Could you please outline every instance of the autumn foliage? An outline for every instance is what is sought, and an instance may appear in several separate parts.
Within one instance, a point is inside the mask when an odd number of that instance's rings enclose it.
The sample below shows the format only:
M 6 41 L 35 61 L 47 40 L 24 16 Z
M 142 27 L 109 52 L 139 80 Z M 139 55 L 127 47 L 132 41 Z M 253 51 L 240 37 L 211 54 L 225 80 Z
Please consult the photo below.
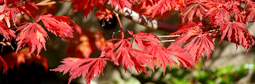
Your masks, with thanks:
M 149 75 L 148 69 L 155 69 L 161 67 L 165 73 L 166 68 L 170 70 L 172 65 L 173 65 L 179 68 L 184 67 L 189 69 L 203 56 L 207 56 L 208 60 L 215 47 L 214 39 L 220 37 L 221 41 L 226 40 L 230 41 L 238 45 L 240 45 L 248 51 L 254 44 L 254 40 L 251 35 L 247 30 L 245 25 L 255 20 L 255 2 L 252 0 L 62 0 L 58 1 L 50 0 L 0 0 L 0 34 L 5 38 L 1 42 L 2 44 L 15 40 L 17 43 L 17 47 L 16 51 L 3 57 L 0 55 L 0 68 L 3 69 L 3 73 L 7 73 L 7 70 L 19 65 L 27 60 L 30 62 L 34 61 L 39 64 L 43 64 L 47 71 L 47 61 L 40 53 L 42 49 L 46 49 L 45 44 L 49 38 L 48 33 L 52 33 L 58 37 L 61 37 L 68 45 L 67 52 L 68 56 L 74 54 L 78 57 L 66 57 L 57 68 L 51 70 L 70 74 L 69 83 L 75 78 L 81 76 L 89 83 L 96 76 L 102 74 L 107 62 L 112 62 L 117 66 L 123 66 L 127 70 L 133 71 L 133 67 L 138 72 L 143 72 Z M 134 33 L 131 31 L 123 31 L 120 21 L 119 22 L 121 32 L 117 33 L 120 37 L 106 40 L 100 31 L 95 32 L 91 32 L 88 30 L 82 30 L 72 19 L 67 16 L 55 16 L 51 13 L 44 10 L 40 10 L 38 6 L 46 6 L 49 4 L 60 3 L 62 2 L 73 2 L 73 12 L 84 11 L 84 15 L 85 17 L 97 7 L 98 8 L 96 16 L 100 19 L 106 19 L 107 22 L 113 15 L 117 15 L 118 11 L 112 10 L 117 7 L 121 12 L 125 8 L 131 9 L 145 16 L 150 20 L 154 19 L 163 18 L 166 16 L 170 16 L 170 13 L 179 13 L 180 15 L 179 29 L 175 32 L 171 32 L 167 39 L 176 40 L 167 46 L 162 45 L 163 40 L 153 33 L 148 33 L 144 32 Z M 95 51 L 94 47 L 101 51 L 101 55 L 96 58 L 91 58 L 90 54 Z M 175 35 L 179 37 L 170 37 Z M 25 18 L 25 16 L 30 18 Z

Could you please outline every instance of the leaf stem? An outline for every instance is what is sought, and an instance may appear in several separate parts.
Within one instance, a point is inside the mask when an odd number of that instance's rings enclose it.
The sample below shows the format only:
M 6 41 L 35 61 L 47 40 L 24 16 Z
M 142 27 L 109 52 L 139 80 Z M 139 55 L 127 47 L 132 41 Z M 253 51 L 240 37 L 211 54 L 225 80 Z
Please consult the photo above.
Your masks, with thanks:
M 118 22 L 120 26 L 121 31 L 123 34 L 123 29 L 122 24 L 119 17 L 118 13 L 114 12 L 117 18 Z
M 58 0 L 54 1 L 48 0 L 43 0 L 35 4 L 38 6 L 43 6 L 57 4 L 58 3 L 71 2 L 71 0 Z
M 162 40 L 164 41 L 159 41 L 162 42 L 175 42 L 175 40 Z
M 179 37 L 181 35 L 165 35 L 161 36 L 157 36 L 160 38 L 163 37 Z

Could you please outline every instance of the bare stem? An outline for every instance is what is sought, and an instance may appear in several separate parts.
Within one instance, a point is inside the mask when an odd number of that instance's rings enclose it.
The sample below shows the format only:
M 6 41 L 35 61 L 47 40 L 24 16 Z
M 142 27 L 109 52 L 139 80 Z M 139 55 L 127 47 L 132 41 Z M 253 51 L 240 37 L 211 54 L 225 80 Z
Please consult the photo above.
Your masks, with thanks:
M 164 40 L 159 42 L 164 42 L 162 43 L 167 42 L 175 42 L 175 40 Z
M 181 35 L 166 35 L 162 36 L 158 36 L 159 38 L 163 37 L 161 38 L 166 37 L 179 37 Z
M 123 34 L 123 29 L 122 24 L 119 17 L 118 13 L 114 12 L 117 18 L 118 22 L 120 26 L 121 31 Z
M 1 52 L 3 52 L 3 47 L 6 46 L 10 46 L 14 51 L 14 47 L 10 44 L 12 43 L 8 42 L 0 41 L 0 44 L 2 44 L 2 47 Z
M 61 0 L 55 1 L 47 0 L 43 0 L 40 2 L 36 3 L 36 5 L 41 6 L 52 5 L 58 3 L 71 2 L 71 0 Z

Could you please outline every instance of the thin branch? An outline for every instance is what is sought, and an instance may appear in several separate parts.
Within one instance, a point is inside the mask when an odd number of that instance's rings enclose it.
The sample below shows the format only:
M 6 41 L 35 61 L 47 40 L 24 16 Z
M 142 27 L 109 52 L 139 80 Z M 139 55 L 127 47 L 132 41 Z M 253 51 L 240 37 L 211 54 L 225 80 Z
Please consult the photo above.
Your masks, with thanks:
M 71 0 L 43 0 L 35 4 L 38 6 L 43 6 L 52 5 L 58 3 L 71 2 Z
M 115 7 L 115 9 L 112 9 L 117 12 L 118 12 L 128 18 L 134 21 L 135 22 L 139 23 L 140 24 L 148 27 L 154 29 L 162 30 L 172 32 L 174 32 L 178 30 L 178 26 L 174 25 L 172 25 L 162 22 L 160 22 L 154 19 L 152 20 L 147 19 L 145 15 L 140 14 L 130 9 L 125 7 L 125 8 L 122 9 L 124 10 L 119 10 L 118 7 Z M 108 8 L 110 8 L 109 6 Z
M 2 44 L 2 47 L 1 52 L 3 52 L 3 47 L 6 46 L 10 46 L 14 51 L 14 48 L 10 42 L 0 41 L 0 44 Z
M 162 36 L 158 36 L 159 38 L 164 37 L 179 37 L 181 35 L 166 35 Z
M 167 23 L 161 22 L 154 19 L 152 20 L 147 19 L 145 15 L 140 14 L 130 9 L 125 7 L 121 12 L 118 8 L 119 7 L 112 8 L 110 5 L 110 3 L 107 3 L 106 7 L 109 9 L 111 9 L 115 11 L 116 12 L 118 12 L 128 18 L 140 24 L 148 27 L 154 29 L 162 30 L 170 32 L 174 32 L 178 30 L 178 26 L 176 25 L 171 25 Z M 72 0 L 64 0 L 56 1 L 44 0 L 40 2 L 35 5 L 48 5 L 53 4 L 66 2 L 70 2 Z M 121 29 L 122 33 L 123 32 L 122 25 L 120 25 Z M 119 24 L 121 24 L 119 19 L 118 17 Z M 253 36 L 253 39 L 255 39 L 255 36 Z
M 123 34 L 123 29 L 122 24 L 119 17 L 118 13 L 114 12 L 117 18 L 121 31 Z
M 140 14 L 130 9 L 125 7 L 121 12 L 118 8 L 119 7 L 115 7 L 115 9 L 112 9 L 115 11 L 120 13 L 126 17 L 140 24 L 148 27 L 154 29 L 166 31 L 170 32 L 174 32 L 178 30 L 178 26 L 174 25 L 172 25 L 162 22 L 160 22 L 154 19 L 152 20 L 147 19 L 146 16 Z M 253 36 L 254 41 L 255 40 L 255 36 Z M 110 8 L 109 6 L 108 9 Z M 253 46 L 254 47 L 255 49 L 255 46 Z
M 167 42 L 175 42 L 175 40 L 163 40 L 159 42 L 164 42 L 162 43 Z

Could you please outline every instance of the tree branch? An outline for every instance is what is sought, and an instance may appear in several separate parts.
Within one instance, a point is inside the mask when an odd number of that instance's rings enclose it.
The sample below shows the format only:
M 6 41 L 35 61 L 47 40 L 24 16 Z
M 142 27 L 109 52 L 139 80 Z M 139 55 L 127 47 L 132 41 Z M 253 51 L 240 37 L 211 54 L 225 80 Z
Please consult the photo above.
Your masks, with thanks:
M 174 32 L 178 30 L 178 26 L 176 25 L 172 25 L 162 22 L 160 22 L 154 19 L 152 20 L 147 19 L 146 16 L 145 16 L 134 11 L 130 9 L 125 7 L 121 12 L 118 8 L 119 7 L 115 7 L 114 11 L 118 12 L 128 18 L 140 24 L 148 27 L 154 29 L 162 30 L 172 32 Z
M 152 20 L 147 19 L 145 15 L 140 14 L 130 9 L 125 7 L 123 10 L 124 11 L 121 11 L 117 8 L 119 7 L 115 7 L 114 11 L 118 12 L 128 18 L 138 23 L 139 24 L 143 25 L 149 28 L 161 30 L 170 32 L 174 32 L 178 30 L 178 26 L 176 25 L 171 25 L 167 23 L 161 22 L 154 19 Z M 254 40 L 255 40 L 255 36 L 252 36 Z M 255 48 L 255 46 L 252 47 Z

